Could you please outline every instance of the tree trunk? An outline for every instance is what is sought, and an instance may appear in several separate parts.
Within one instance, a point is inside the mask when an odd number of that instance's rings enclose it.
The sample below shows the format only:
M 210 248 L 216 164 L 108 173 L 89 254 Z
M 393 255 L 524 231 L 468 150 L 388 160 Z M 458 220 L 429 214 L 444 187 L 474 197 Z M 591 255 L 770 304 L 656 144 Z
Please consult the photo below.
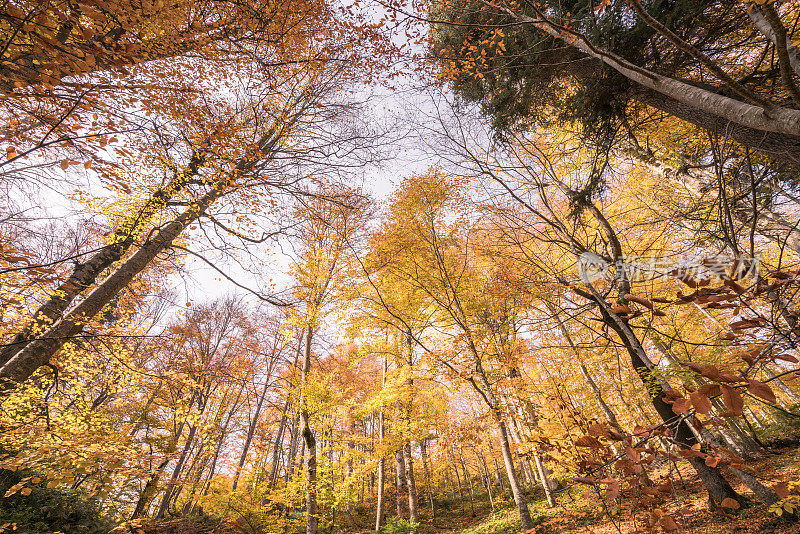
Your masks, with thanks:
M 755 3 L 751 4 L 748 3 L 743 6 L 756 27 L 764 35 L 777 47 L 779 46 L 779 37 L 765 15 L 762 7 Z M 789 61 L 791 67 L 799 77 L 800 75 L 800 49 L 784 36 L 780 41 L 783 41 Z
M 651 371 L 646 364 L 645 360 L 649 361 L 639 340 L 627 324 L 615 313 L 601 296 L 594 296 L 606 324 L 616 332 L 629 354 L 633 368 L 645 386 L 653 406 L 666 426 L 673 430 L 676 442 L 681 447 L 687 449 L 698 443 L 690 428 L 688 422 L 683 418 L 677 418 L 670 405 L 663 400 L 665 391 L 661 383 L 653 378 Z M 708 492 L 712 507 L 716 507 L 726 498 L 732 498 L 744 506 L 745 500 L 730 485 L 725 479 L 718 468 L 707 466 L 702 458 L 693 457 L 688 460 L 698 474 Z
M 152 499 L 155 495 L 160 477 L 171 459 L 171 455 L 177 450 L 177 445 L 183 430 L 187 423 L 185 418 L 179 425 L 174 438 L 170 441 L 165 450 L 166 456 L 149 478 L 138 500 L 133 514 L 131 519 L 136 519 L 146 513 Z M 198 392 L 194 391 L 189 402 L 189 406 L 193 406 Z
M 547 473 L 547 469 L 538 452 L 534 451 L 534 459 L 539 475 L 548 505 L 551 509 L 555 504 L 550 486 L 550 482 Z
M 427 440 L 423 439 L 420 443 L 425 480 L 429 502 L 431 516 L 431 520 L 433 520 L 435 516 L 435 512 L 433 494 L 433 488 L 431 482 L 427 450 Z
M 419 524 L 418 509 L 418 503 L 416 485 L 413 467 L 413 460 L 410 441 L 403 446 L 404 458 L 404 462 L 408 487 L 408 498 L 409 522 L 413 524 Z M 416 528 L 412 531 L 416 532 Z
M 287 425 L 290 402 L 287 398 L 284 404 L 278 429 L 277 429 L 272 452 L 272 462 L 270 468 L 270 473 L 268 483 L 269 488 L 274 488 L 277 483 L 279 472 L 279 468 L 282 463 L 281 456 L 283 451 L 282 445 Z M 267 387 L 263 391 L 248 433 L 248 437 L 245 444 L 234 481 L 233 490 L 236 489 L 236 481 L 243 466 L 250 443 L 255 430 L 261 407 Z
M 52 356 L 68 341 L 82 331 L 87 321 L 91 319 L 136 276 L 147 268 L 157 255 L 169 248 L 177 237 L 193 222 L 202 215 L 209 206 L 222 196 L 224 189 L 220 186 L 209 191 L 177 218 L 165 224 L 137 250 L 100 283 L 77 305 L 69 312 L 55 322 L 41 335 L 25 344 L 24 348 L 15 353 L 0 369 L 0 378 L 17 382 L 21 382 L 27 379 L 41 366 L 47 364 Z
M 308 454 L 306 469 L 307 479 L 306 502 L 306 534 L 317 534 L 318 529 L 317 502 L 316 498 L 317 470 L 317 459 L 316 440 L 310 427 L 310 417 L 307 405 L 307 393 L 306 389 L 308 376 L 311 366 L 311 345 L 313 334 L 312 326 L 308 326 L 306 332 L 306 345 L 301 378 L 302 388 L 300 396 L 300 418 L 301 432 Z
M 408 489 L 406 474 L 404 454 L 402 448 L 395 451 L 396 469 L 396 511 L 398 519 L 406 516 L 406 508 L 408 501 Z
M 494 418 L 500 432 L 501 449 L 509 483 L 518 511 L 520 517 L 523 531 L 532 529 L 534 525 L 528 509 L 527 502 L 525 497 L 521 490 L 515 470 L 507 429 L 505 423 L 497 412 L 493 410 Z
M 14 344 L 14 353 L 4 357 L 0 369 L 0 379 L 6 388 L 27 379 L 40 367 L 48 363 L 51 358 L 64 344 L 82 331 L 86 323 L 90 321 L 123 289 L 137 276 L 147 268 L 158 255 L 169 249 L 186 228 L 204 215 L 208 208 L 228 192 L 227 179 L 220 177 L 208 191 L 192 201 L 185 211 L 170 221 L 161 225 L 109 275 L 99 283 L 76 305 L 66 313 L 62 313 L 69 305 L 57 298 L 58 302 L 53 301 L 48 312 L 56 318 L 46 318 L 45 325 L 51 325 L 34 337 L 24 330 L 20 333 L 27 339 L 23 344 Z M 273 127 L 259 138 L 254 148 L 263 157 L 274 157 L 274 148 L 287 130 L 287 124 L 280 124 L 280 136 Z M 73 299 L 98 277 L 103 269 L 98 270 L 109 258 L 98 261 L 80 281 L 79 291 L 67 299 Z M 254 167 L 254 160 L 240 159 L 230 171 L 235 175 L 248 172 Z M 299 118 L 302 109 L 289 118 L 288 124 L 293 125 Z M 201 158 L 196 161 L 197 168 L 205 161 Z M 125 251 L 111 255 L 112 259 Z
M 9 344 L 0 350 L 0 369 L 16 354 L 24 348 L 28 342 L 36 337 L 34 332 L 39 332 L 56 322 L 68 308 L 75 298 L 93 284 L 103 271 L 122 258 L 133 245 L 144 227 L 149 224 L 155 214 L 163 208 L 166 202 L 182 191 L 196 174 L 205 161 L 204 156 L 194 153 L 186 169 L 179 173 L 165 186 L 155 191 L 138 211 L 121 222 L 108 238 L 108 244 L 92 255 L 85 262 L 77 264 L 72 273 L 32 315 L 35 319 L 25 325 Z
M 767 113 L 762 107 L 715 93 L 711 91 L 637 66 L 617 55 L 591 44 L 583 35 L 576 33 L 566 34 L 544 17 L 535 18 L 519 12 L 512 12 L 508 12 L 520 21 L 531 25 L 570 46 L 577 48 L 589 56 L 599 60 L 622 75 L 633 83 L 703 112 L 716 116 L 723 120 L 756 130 L 794 136 L 800 136 L 800 111 L 789 108 L 774 106 Z
M 385 469 L 384 449 L 383 449 L 385 433 L 384 418 L 384 408 L 381 404 L 379 416 L 378 443 L 379 441 L 380 452 L 378 465 L 377 498 L 375 528 L 376 533 L 380 530 L 382 524 L 384 511 Z M 387 367 L 387 361 L 383 357 L 382 368 L 382 388 L 385 387 Z

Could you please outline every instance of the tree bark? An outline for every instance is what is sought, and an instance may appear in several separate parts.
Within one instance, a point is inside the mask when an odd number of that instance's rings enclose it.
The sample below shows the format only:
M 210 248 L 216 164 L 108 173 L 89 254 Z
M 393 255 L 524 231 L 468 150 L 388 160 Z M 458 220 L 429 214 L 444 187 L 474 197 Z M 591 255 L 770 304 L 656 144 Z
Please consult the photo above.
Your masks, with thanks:
M 766 16 L 762 7 L 754 3 L 743 4 L 748 15 L 758 30 L 768 38 L 777 48 L 782 43 L 791 67 L 798 76 L 800 76 L 800 49 L 791 42 L 785 35 L 785 28 L 783 28 L 784 35 L 780 38 L 776 33 L 775 29 Z M 777 29 L 781 32 L 781 27 Z
M 384 420 L 384 407 L 381 405 L 379 416 L 379 434 L 378 439 L 380 451 L 378 465 L 377 498 L 376 513 L 375 528 L 376 534 L 380 529 L 382 524 L 384 512 L 383 508 L 384 504 L 385 474 L 385 461 L 383 448 L 385 435 Z M 387 363 L 384 357 L 382 364 L 382 389 L 385 385 L 387 367 Z
M 309 325 L 306 330 L 306 338 L 305 351 L 301 378 L 302 388 L 300 396 L 300 416 L 301 434 L 304 440 L 308 455 L 306 469 L 307 481 L 306 498 L 306 534 L 318 534 L 318 522 L 316 493 L 317 475 L 317 459 L 316 440 L 310 426 L 310 416 L 307 403 L 307 381 L 311 366 L 311 345 L 313 334 L 313 328 Z
M 396 511 L 398 519 L 406 516 L 406 509 L 408 502 L 408 489 L 405 465 L 405 460 L 402 448 L 395 451 L 396 473 Z
M 413 460 L 410 441 L 403 446 L 404 464 L 406 472 L 406 476 L 408 487 L 408 498 L 409 522 L 413 524 L 419 524 L 418 509 L 418 502 L 416 485 L 413 464 Z M 415 528 L 412 532 L 416 532 Z
M 548 506 L 552 508 L 555 504 L 550 486 L 550 482 L 547 473 L 547 469 L 537 451 L 534 451 L 534 459 L 544 491 Z
M 602 62 L 639 86 L 660 93 L 669 98 L 698 110 L 754 130 L 794 136 L 800 136 L 800 111 L 789 108 L 773 106 L 767 111 L 761 107 L 721 95 L 708 90 L 637 66 L 609 51 L 600 49 L 592 44 L 581 34 L 557 26 L 540 13 L 537 18 L 507 9 L 507 13 L 521 22 L 526 23 Z
M 179 425 L 174 437 L 169 443 L 165 449 L 166 457 L 151 475 L 138 499 L 135 509 L 132 515 L 132 520 L 140 517 L 146 513 L 152 499 L 155 496 L 159 480 L 161 475 L 171 459 L 171 456 L 177 449 L 178 442 L 187 423 L 187 419 L 183 419 Z M 189 402 L 189 406 L 193 406 L 198 392 L 194 391 Z
M 688 423 L 684 418 L 676 416 L 670 405 L 663 400 L 665 391 L 660 382 L 653 379 L 652 372 L 645 363 L 646 356 L 644 350 L 636 336 L 630 328 L 610 307 L 601 296 L 597 295 L 593 298 L 598 304 L 606 324 L 616 332 L 629 354 L 633 368 L 645 386 L 653 406 L 665 425 L 673 430 L 676 443 L 682 448 L 688 449 L 699 442 L 692 433 Z M 698 474 L 708 492 L 712 507 L 719 506 L 725 498 L 732 498 L 744 506 L 745 500 L 730 485 L 725 479 L 718 468 L 707 466 L 702 458 L 693 457 L 688 460 Z
M 196 433 L 197 427 L 196 425 L 191 425 L 184 447 L 167 485 L 158 511 L 155 518 L 163 518 L 166 511 L 174 490 L 174 488 L 181 473 L 185 460 L 192 445 L 194 437 Z
M 427 450 L 427 440 L 423 439 L 420 443 L 426 487 L 428 496 L 431 515 L 431 520 L 433 520 L 435 516 L 435 511 L 433 495 L 433 488 L 431 482 Z

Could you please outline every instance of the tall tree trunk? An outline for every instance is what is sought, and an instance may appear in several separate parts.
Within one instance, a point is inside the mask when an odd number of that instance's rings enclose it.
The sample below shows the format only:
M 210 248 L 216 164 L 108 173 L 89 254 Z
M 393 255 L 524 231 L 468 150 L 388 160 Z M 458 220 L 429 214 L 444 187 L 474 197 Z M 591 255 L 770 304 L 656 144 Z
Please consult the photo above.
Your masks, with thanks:
M 649 361 L 640 342 L 628 325 L 611 308 L 601 296 L 597 295 L 591 297 L 598 305 L 606 324 L 616 332 L 628 352 L 633 368 L 645 386 L 653 406 L 666 426 L 674 431 L 675 440 L 680 447 L 688 449 L 699 442 L 692 433 L 688 422 L 683 418 L 676 418 L 670 404 L 664 401 L 665 390 L 659 380 L 654 380 L 652 372 L 645 361 Z M 688 460 L 698 474 L 708 492 L 712 507 L 716 507 L 726 498 L 731 498 L 744 505 L 746 500 L 738 494 L 725 479 L 718 468 L 706 465 L 703 459 L 693 457 Z
M 786 29 L 770 23 L 765 8 L 755 3 L 751 4 L 743 4 L 744 8 L 758 30 L 768 38 L 776 47 L 776 49 L 782 45 L 786 52 L 786 56 L 791 67 L 798 76 L 800 76 L 800 49 L 791 42 L 785 35 Z M 785 34 L 779 37 L 778 33 Z
M 495 507 L 492 488 L 492 480 L 485 461 L 485 458 L 481 459 L 478 454 L 477 450 L 473 447 L 472 450 L 476 460 L 481 479 L 487 492 L 487 493 L 492 511 L 494 511 Z
M 463 488 L 458 470 L 456 467 L 455 459 L 453 457 L 453 470 L 454 470 L 458 486 L 459 495 L 459 499 L 462 503 L 464 499 L 464 497 Z
M 375 531 L 378 532 L 382 524 L 384 512 L 383 508 L 384 504 L 385 474 L 384 441 L 385 434 L 384 419 L 384 406 L 381 404 L 379 416 L 378 440 L 380 451 L 378 464 L 377 487 L 377 503 L 376 508 Z M 384 357 L 382 364 L 382 389 L 385 385 L 387 368 L 387 362 Z
M 419 523 L 418 516 L 418 499 L 414 474 L 411 444 L 410 440 L 405 442 L 402 448 L 408 488 L 408 499 L 409 519 L 410 523 L 415 524 Z M 406 336 L 407 350 L 407 365 L 408 377 L 406 380 L 406 388 L 407 402 L 405 403 L 404 412 L 406 427 L 410 432 L 414 398 L 413 349 L 412 333 L 409 331 Z
M 418 503 L 416 485 L 413 464 L 413 459 L 410 441 L 403 446 L 404 462 L 408 487 L 408 498 L 409 522 L 413 524 L 419 524 L 418 509 Z
M 301 378 L 302 388 L 300 398 L 300 416 L 301 434 L 304 440 L 308 455 L 306 469 L 307 481 L 306 500 L 306 534 L 317 534 L 318 528 L 317 502 L 316 497 L 317 487 L 317 459 L 316 440 L 310 426 L 310 416 L 307 402 L 307 381 L 311 366 L 311 345 L 313 334 L 313 328 L 308 326 L 306 332 L 306 345 Z
M 406 515 L 406 509 L 408 502 L 408 488 L 406 474 L 404 453 L 402 448 L 395 451 L 396 475 L 396 512 L 398 518 L 404 518 Z
M 433 488 L 431 482 L 427 449 L 427 440 L 423 439 L 420 443 L 425 480 L 429 502 L 431 516 L 431 520 L 433 520 L 435 516 L 433 493 Z
M 269 487 L 273 489 L 278 482 L 278 472 L 282 463 L 281 456 L 283 452 L 283 437 L 286 432 L 286 424 L 289 418 L 289 409 L 290 403 L 288 397 L 283 404 L 283 410 L 281 413 L 281 418 L 278 424 L 278 430 L 275 434 L 275 443 L 272 448 L 272 464 L 269 469 Z
M 715 116 L 722 120 L 765 133 L 769 132 L 792 136 L 800 136 L 800 110 L 773 105 L 767 112 L 760 106 L 718 94 L 712 91 L 640 67 L 615 54 L 591 44 L 587 38 L 577 32 L 567 34 L 551 22 L 541 12 L 537 18 L 507 9 L 508 14 L 534 27 L 600 61 L 615 70 L 634 84 L 705 113 Z
M 220 177 L 205 193 L 192 201 L 187 209 L 171 220 L 161 225 L 146 238 L 138 249 L 131 253 L 106 277 L 87 293 L 81 301 L 65 314 L 68 305 L 61 301 L 53 302 L 52 307 L 44 316 L 53 315 L 54 319 L 45 317 L 47 327 L 35 336 L 23 330 L 24 342 L 15 344 L 14 353 L 3 356 L 0 366 L 0 379 L 6 388 L 28 379 L 38 368 L 46 364 L 63 345 L 82 331 L 86 323 L 90 321 L 137 276 L 147 269 L 158 255 L 169 249 L 186 228 L 202 217 L 213 204 L 229 192 L 227 179 Z M 264 133 L 255 144 L 255 150 L 249 154 L 257 153 L 264 158 L 271 158 L 279 141 L 297 121 L 306 107 L 301 105 L 280 126 L 280 131 L 275 127 Z M 79 293 L 67 297 L 73 299 L 95 281 L 104 269 L 98 269 L 109 260 L 105 258 L 95 264 L 79 283 Z M 230 173 L 237 176 L 250 172 L 255 165 L 251 155 L 236 162 Z M 194 154 L 191 161 L 199 167 L 203 162 L 202 155 L 195 163 Z M 123 252 L 114 252 L 112 256 L 122 258 Z M 134 237 L 142 229 L 134 231 Z
M 528 530 L 532 529 L 534 525 L 529 512 L 526 499 L 520 488 L 514 465 L 509 439 L 508 433 L 505 422 L 501 418 L 495 410 L 494 414 L 495 422 L 500 432 L 500 437 L 501 449 L 509 483 L 521 520 L 523 530 Z
M 534 459 L 544 491 L 547 502 L 549 507 L 554 507 L 555 503 L 553 498 L 546 466 L 537 451 L 534 451 Z

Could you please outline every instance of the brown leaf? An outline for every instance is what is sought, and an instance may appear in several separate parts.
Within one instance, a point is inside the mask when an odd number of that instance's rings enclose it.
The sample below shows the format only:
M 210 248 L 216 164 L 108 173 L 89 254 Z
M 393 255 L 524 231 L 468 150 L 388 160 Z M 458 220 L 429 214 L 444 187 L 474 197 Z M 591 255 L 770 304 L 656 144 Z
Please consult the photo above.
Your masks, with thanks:
M 741 394 L 730 386 L 723 384 L 721 386 L 724 402 L 729 412 L 737 416 L 741 416 L 743 408 L 743 400 Z
M 687 412 L 691 407 L 691 403 L 689 399 L 684 398 L 680 398 L 675 401 L 672 406 L 672 410 L 677 414 L 682 414 Z
M 602 443 L 595 438 L 590 436 L 584 435 L 586 436 L 582 436 L 575 440 L 574 444 L 579 447 L 598 448 L 602 447 Z
M 789 496 L 789 492 L 788 483 L 784 482 L 781 482 L 772 487 L 774 491 L 781 499 L 785 499 Z
M 690 396 L 691 401 L 694 408 L 697 413 L 704 414 L 708 413 L 712 409 L 711 403 L 708 397 L 698 390 L 691 393 Z
M 708 397 L 716 396 L 720 394 L 721 390 L 719 384 L 703 384 L 698 390 L 699 392 Z
M 606 493 L 605 495 L 607 499 L 612 500 L 616 499 L 619 495 L 620 491 L 620 485 L 618 481 L 614 480 L 609 483 L 606 489 Z
M 655 307 L 651 301 L 644 298 L 635 296 L 630 294 L 626 294 L 625 297 L 626 299 L 646 307 L 652 311 Z
M 748 392 L 753 395 L 761 398 L 769 402 L 774 404 L 777 400 L 775 394 L 768 385 L 762 382 L 755 380 L 748 380 Z
M 661 526 L 665 532 L 673 532 L 679 530 L 679 527 L 675 520 L 671 516 L 665 515 L 660 521 Z
M 598 423 L 593 423 L 595 424 L 590 425 L 588 429 L 588 435 L 595 437 L 601 437 L 610 438 L 609 433 L 604 426 Z

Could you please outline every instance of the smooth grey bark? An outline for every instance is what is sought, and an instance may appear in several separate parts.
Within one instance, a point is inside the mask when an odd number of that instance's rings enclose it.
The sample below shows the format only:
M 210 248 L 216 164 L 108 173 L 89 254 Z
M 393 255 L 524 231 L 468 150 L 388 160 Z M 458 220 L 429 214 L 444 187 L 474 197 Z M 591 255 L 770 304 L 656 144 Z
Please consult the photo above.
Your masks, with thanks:
M 413 524 L 419 524 L 418 509 L 418 499 L 413 464 L 413 459 L 410 442 L 408 442 L 403 446 L 404 463 L 406 474 L 406 478 L 408 486 L 408 498 L 409 522 Z
M 742 5 L 757 29 L 769 39 L 776 47 L 780 47 L 779 38 L 773 26 L 766 17 L 762 7 L 753 2 Z M 792 41 L 784 36 L 781 40 L 784 46 L 789 60 L 790 66 L 799 77 L 800 75 L 800 49 L 792 43 Z
M 631 81 L 643 87 L 660 93 L 679 102 L 734 123 L 758 130 L 796 136 L 800 135 L 800 110 L 776 106 L 772 106 L 769 110 L 709 91 L 674 78 L 667 77 L 635 65 L 614 53 L 599 48 L 592 44 L 581 34 L 558 27 L 540 13 L 537 18 L 506 8 L 505 12 L 520 22 L 528 24 L 602 62 Z
M 527 530 L 532 529 L 534 525 L 527 506 L 527 501 L 521 490 L 516 474 L 507 429 L 505 424 L 495 411 L 495 421 L 500 432 L 501 449 L 509 483 L 521 520 L 523 530 Z
M 396 512 L 398 518 L 403 518 L 406 514 L 406 508 L 408 503 L 407 498 L 408 488 L 406 474 L 404 454 L 402 448 L 395 451 L 396 477 L 395 476 L 396 491 Z
M 41 335 L 26 344 L 24 348 L 13 355 L 0 369 L 0 379 L 22 382 L 27 379 L 40 367 L 46 364 L 62 345 L 82 331 L 86 322 L 92 318 L 117 294 L 130 283 L 132 279 L 147 268 L 157 255 L 169 248 L 173 242 L 187 227 L 204 213 L 224 192 L 223 188 L 215 187 L 199 199 L 196 205 L 192 206 L 174 220 L 162 226 L 155 236 L 149 239 L 112 273 L 87 294 L 85 298 L 69 312 L 57 320 Z
M 25 327 L 18 335 L 21 341 L 12 345 L 14 352 L 0 356 L 0 386 L 10 387 L 29 378 L 40 367 L 48 363 L 51 357 L 68 341 L 82 331 L 86 322 L 90 320 L 139 274 L 146 269 L 159 254 L 167 250 L 188 226 L 204 215 L 208 208 L 228 192 L 227 177 L 219 175 L 208 191 L 193 201 L 183 213 L 154 230 L 134 252 L 122 259 L 132 246 L 133 242 L 121 250 L 113 247 L 102 250 L 85 263 L 85 269 L 78 268 L 63 285 L 64 293 L 58 293 L 35 312 L 36 321 Z M 279 142 L 297 122 L 312 102 L 299 100 L 290 104 L 296 108 L 287 113 L 282 124 L 273 126 L 257 140 L 254 149 L 263 158 L 273 158 Z M 141 229 L 143 220 L 148 220 L 174 193 L 169 187 L 156 193 L 140 216 L 150 214 L 142 220 L 131 219 L 129 228 L 121 228 L 119 238 L 124 242 L 131 237 L 135 239 Z M 205 160 L 204 154 L 193 153 L 189 168 L 173 179 L 178 182 L 171 188 L 179 190 L 187 185 Z M 115 270 L 94 287 L 72 310 L 64 313 L 71 302 L 97 279 L 106 267 L 110 266 L 118 259 L 123 261 Z M 230 171 L 235 178 L 253 170 L 257 162 L 246 157 L 237 161 Z
M 542 485 L 548 505 L 551 508 L 555 506 L 547 470 L 545 465 L 537 451 L 534 451 L 534 458 L 537 469 Z
M 195 152 L 185 170 L 175 175 L 167 185 L 156 190 L 136 213 L 124 219 L 108 238 L 108 244 L 93 254 L 85 261 L 76 265 L 72 273 L 32 315 L 33 319 L 18 332 L 9 344 L 0 349 L 0 369 L 4 366 L 12 357 L 26 346 L 28 342 L 36 337 L 34 333 L 46 328 L 56 322 L 80 294 L 93 284 L 103 271 L 122 258 L 135 243 L 141 231 L 166 204 L 171 199 L 185 189 L 189 182 L 198 172 L 205 160 L 205 156 Z
M 630 91 L 630 98 L 706 130 L 724 139 L 729 139 L 760 153 L 770 157 L 794 169 L 800 168 L 800 136 L 774 133 L 746 127 L 678 101 L 652 90 L 636 88 Z

